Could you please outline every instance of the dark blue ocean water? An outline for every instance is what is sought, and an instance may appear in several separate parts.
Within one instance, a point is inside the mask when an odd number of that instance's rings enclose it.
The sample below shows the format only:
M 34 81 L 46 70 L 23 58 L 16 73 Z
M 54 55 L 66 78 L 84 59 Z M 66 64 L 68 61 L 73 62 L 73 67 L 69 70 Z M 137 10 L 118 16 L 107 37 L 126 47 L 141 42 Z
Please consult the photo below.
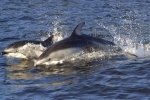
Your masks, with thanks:
M 85 34 L 93 34 L 100 37 L 113 41 L 125 51 L 127 51 L 138 56 L 138 58 L 131 59 L 122 57 L 121 55 L 110 59 L 105 59 L 98 61 L 94 61 L 82 67 L 78 66 L 57 67 L 45 68 L 35 68 L 26 61 L 20 62 L 22 63 L 8 64 L 8 59 L 0 55 L 0 100 L 122 100 L 120 99 L 127 100 L 150 100 L 150 30 L 150 0 L 1 0 L 0 3 L 0 52 L 9 44 L 15 41 L 28 39 L 31 40 L 33 39 L 38 40 L 45 37 L 49 34 L 58 32 L 64 35 L 69 35 L 77 24 L 82 21 L 86 21 L 86 24 L 82 31 Z M 112 39 L 111 34 L 113 37 Z

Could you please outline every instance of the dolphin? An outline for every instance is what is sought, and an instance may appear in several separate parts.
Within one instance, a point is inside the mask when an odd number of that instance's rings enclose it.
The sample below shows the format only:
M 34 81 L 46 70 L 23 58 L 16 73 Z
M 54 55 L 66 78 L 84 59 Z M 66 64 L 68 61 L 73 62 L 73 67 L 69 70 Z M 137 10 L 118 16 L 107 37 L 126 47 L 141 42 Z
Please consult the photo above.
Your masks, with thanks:
M 46 39 L 47 40 L 42 41 L 26 40 L 18 41 L 13 43 L 9 45 L 2 51 L 2 55 L 4 55 L 8 57 L 19 58 L 25 59 L 36 58 L 42 54 L 42 53 L 46 48 L 47 47 L 51 45 L 52 45 L 53 41 L 53 37 L 54 37 L 52 34 L 51 36 Z
M 81 30 L 83 26 L 85 23 L 86 22 L 82 22 L 78 24 L 75 28 L 70 37 L 64 39 L 54 44 L 53 44 L 44 51 L 38 58 L 34 60 L 34 66 L 43 65 L 59 64 L 63 63 L 64 60 L 62 60 L 66 57 L 73 55 L 77 53 L 90 50 L 90 48 L 94 48 L 95 49 L 99 48 L 100 50 L 104 49 L 102 50 L 108 50 L 108 46 L 115 46 L 115 44 L 113 42 L 105 40 L 100 38 L 96 38 L 85 34 L 81 34 Z

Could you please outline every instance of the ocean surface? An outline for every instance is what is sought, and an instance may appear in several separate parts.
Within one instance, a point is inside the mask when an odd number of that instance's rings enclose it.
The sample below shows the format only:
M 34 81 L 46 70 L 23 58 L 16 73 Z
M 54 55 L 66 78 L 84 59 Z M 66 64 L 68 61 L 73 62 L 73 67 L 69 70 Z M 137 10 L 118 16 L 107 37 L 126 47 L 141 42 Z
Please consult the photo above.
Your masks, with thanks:
M 92 35 L 99 38 L 103 38 L 107 40 L 112 41 L 123 50 L 122 54 L 113 55 L 112 52 L 107 53 L 110 57 L 104 57 L 100 58 L 97 53 L 93 53 L 92 56 L 95 60 L 93 60 L 88 63 L 84 64 L 80 61 L 72 65 L 69 65 L 45 67 L 36 68 L 27 61 L 15 61 L 11 62 L 10 59 L 0 55 L 0 100 L 150 100 L 150 0 L 0 0 L 0 52 L 11 43 L 21 40 L 42 40 L 53 34 L 58 33 L 66 37 L 70 35 L 76 25 L 84 20 L 86 23 L 82 31 L 83 34 Z M 98 60 L 96 60 L 98 55 Z

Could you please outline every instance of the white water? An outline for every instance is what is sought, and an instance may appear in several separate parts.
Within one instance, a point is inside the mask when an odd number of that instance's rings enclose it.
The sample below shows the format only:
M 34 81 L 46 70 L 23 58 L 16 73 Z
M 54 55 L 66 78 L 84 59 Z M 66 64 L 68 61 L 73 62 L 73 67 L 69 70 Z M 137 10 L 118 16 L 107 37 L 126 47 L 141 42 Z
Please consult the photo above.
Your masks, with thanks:
M 141 33 L 141 29 L 138 23 L 134 23 L 135 24 L 139 26 L 135 29 L 132 27 L 135 27 L 131 25 L 133 25 L 133 23 L 132 21 L 124 20 L 122 21 L 123 23 L 124 24 L 118 27 L 113 26 L 115 25 L 106 26 L 102 24 L 99 24 L 99 25 L 107 30 L 112 34 L 114 39 L 114 43 L 118 45 L 125 53 L 127 53 L 135 55 L 140 58 L 150 57 L 150 43 L 148 44 L 144 44 L 142 39 L 145 38 L 141 35 L 145 33 Z
M 49 32 L 45 35 L 47 36 L 42 36 L 41 39 L 42 41 L 46 39 L 48 38 L 46 37 L 51 37 L 49 36 L 54 35 L 53 39 L 53 43 L 55 43 L 65 38 L 66 36 L 67 38 L 67 36 L 63 34 L 61 30 L 58 30 L 63 28 L 58 24 L 61 22 L 60 18 L 56 17 L 55 17 L 54 21 L 53 19 L 52 26 L 54 27 L 50 28 L 49 27 Z

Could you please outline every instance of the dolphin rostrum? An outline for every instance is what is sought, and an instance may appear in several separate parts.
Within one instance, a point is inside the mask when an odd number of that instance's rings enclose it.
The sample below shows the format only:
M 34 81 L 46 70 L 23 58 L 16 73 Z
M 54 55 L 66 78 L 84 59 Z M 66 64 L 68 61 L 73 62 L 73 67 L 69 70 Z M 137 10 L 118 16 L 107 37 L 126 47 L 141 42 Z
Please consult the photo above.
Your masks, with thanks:
M 56 43 L 47 48 L 34 62 L 34 66 L 41 65 L 45 65 L 56 64 L 63 63 L 63 60 L 64 58 L 80 52 L 92 48 L 97 49 L 95 48 L 100 48 L 100 50 L 107 50 L 108 48 L 108 46 L 112 46 L 116 45 L 114 43 L 100 38 L 96 38 L 85 34 L 81 34 L 81 32 L 80 32 L 82 28 L 85 23 L 86 22 L 81 22 L 83 23 L 78 24 L 72 33 L 71 36 Z

